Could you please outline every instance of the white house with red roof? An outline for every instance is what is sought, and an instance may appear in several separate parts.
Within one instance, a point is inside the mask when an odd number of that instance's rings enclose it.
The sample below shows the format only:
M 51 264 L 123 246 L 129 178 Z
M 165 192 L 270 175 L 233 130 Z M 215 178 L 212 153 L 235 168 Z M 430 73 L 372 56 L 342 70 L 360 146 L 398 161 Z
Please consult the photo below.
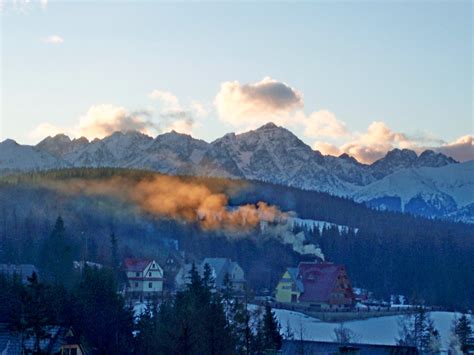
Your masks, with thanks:
M 129 297 L 142 300 L 161 296 L 163 289 L 163 270 L 155 260 L 149 259 L 136 259 L 128 258 L 124 260 L 124 269 L 127 279 L 126 293 Z

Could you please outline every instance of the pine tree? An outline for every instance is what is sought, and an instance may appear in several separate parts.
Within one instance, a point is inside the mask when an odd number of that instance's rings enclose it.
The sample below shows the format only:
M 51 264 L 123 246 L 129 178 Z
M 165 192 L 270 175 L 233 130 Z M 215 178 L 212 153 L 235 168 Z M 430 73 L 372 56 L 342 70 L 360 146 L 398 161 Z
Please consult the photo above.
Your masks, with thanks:
M 63 219 L 59 216 L 56 221 L 55 225 L 49 237 L 44 241 L 41 254 L 40 264 L 48 279 L 56 283 L 61 283 L 69 285 L 72 283 L 73 265 L 73 257 L 72 248 L 66 237 L 66 232 Z
M 420 305 L 416 308 L 416 312 L 412 315 L 408 315 L 401 320 L 399 324 L 399 331 L 400 337 L 398 340 L 398 345 L 411 346 L 416 346 L 421 353 L 430 352 L 432 347 L 435 347 L 439 340 L 439 333 L 436 329 L 433 322 L 426 311 L 425 307 Z
M 469 341 L 473 335 L 472 327 L 471 326 L 471 322 L 466 314 L 462 314 L 462 316 L 456 321 L 454 329 L 455 334 L 459 341 L 461 348 L 462 351 L 465 351 L 465 348 Z
M 86 266 L 82 275 L 82 279 L 73 291 L 74 305 L 73 325 L 79 336 L 85 336 L 91 345 L 97 349 L 98 353 L 108 353 L 121 354 L 127 351 L 132 345 L 133 313 L 131 307 L 127 307 L 122 297 L 117 294 L 117 287 L 114 276 L 110 270 L 90 268 Z
M 264 313 L 263 318 L 263 328 L 262 326 L 264 348 L 270 350 L 280 350 L 282 343 L 282 337 L 280 333 L 280 326 L 273 311 L 272 310 L 270 305 L 266 304 Z
M 203 282 L 204 287 L 208 288 L 210 290 L 214 287 L 214 283 L 215 281 L 213 277 L 213 272 L 211 267 L 209 264 L 205 263 L 203 273 L 202 284 Z
M 112 232 L 110 236 L 110 240 L 111 254 L 110 264 L 113 270 L 117 273 L 119 268 L 120 263 L 118 247 L 118 241 L 116 236 L 114 232 Z
M 39 282 L 36 273 L 32 273 L 32 277 L 28 278 L 28 283 L 22 297 L 23 311 L 23 317 L 20 327 L 27 338 L 34 338 L 34 353 L 41 354 L 40 342 L 44 339 L 48 339 L 50 336 L 47 327 L 52 324 L 51 311 L 48 306 L 48 302 L 46 298 L 46 292 L 47 286 Z

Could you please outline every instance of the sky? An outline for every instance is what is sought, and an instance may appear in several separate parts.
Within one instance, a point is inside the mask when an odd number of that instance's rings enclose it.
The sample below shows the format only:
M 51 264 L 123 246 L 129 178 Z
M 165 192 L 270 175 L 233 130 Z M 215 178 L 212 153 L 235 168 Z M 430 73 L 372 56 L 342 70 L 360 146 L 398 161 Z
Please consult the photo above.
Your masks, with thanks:
M 407 148 L 419 151 L 430 148 L 463 160 L 474 159 L 473 136 L 473 7 L 471 1 L 269 2 L 205 2 L 47 1 L 1 0 L 1 98 L 0 141 L 10 137 L 21 143 L 34 144 L 47 136 L 62 132 L 74 137 L 101 138 L 117 130 L 136 129 L 153 136 L 173 129 L 210 142 L 229 132 L 244 132 L 272 121 L 289 129 L 314 149 L 333 155 L 347 153 L 364 162 L 374 161 L 392 148 Z

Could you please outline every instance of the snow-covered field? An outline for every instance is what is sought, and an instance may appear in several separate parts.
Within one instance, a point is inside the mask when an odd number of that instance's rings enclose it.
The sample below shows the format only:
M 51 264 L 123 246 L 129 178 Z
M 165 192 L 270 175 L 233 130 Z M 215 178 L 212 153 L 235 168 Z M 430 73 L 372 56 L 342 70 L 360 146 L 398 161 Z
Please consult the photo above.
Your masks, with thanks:
M 281 326 L 281 332 L 286 333 L 288 325 L 295 338 L 299 339 L 301 331 L 304 340 L 323 341 L 335 341 L 334 336 L 334 329 L 340 325 L 340 323 L 334 323 L 324 322 L 299 312 L 292 311 L 281 309 L 273 309 L 274 312 Z M 387 316 L 383 317 L 376 317 L 363 320 L 359 320 L 344 322 L 344 327 L 348 328 L 354 332 L 360 343 L 395 345 L 399 335 L 399 326 L 398 319 L 404 316 Z M 460 317 L 460 313 L 446 312 L 430 312 L 429 314 L 441 336 L 441 343 L 443 348 L 448 348 L 452 324 L 455 317 Z M 145 311 L 146 307 L 145 303 L 138 303 L 134 305 L 135 317 Z M 249 310 L 254 310 L 259 306 L 253 305 L 249 305 Z
M 304 340 L 326 341 L 334 341 L 334 328 L 338 327 L 340 323 L 332 323 L 324 322 L 301 313 L 282 309 L 273 309 L 276 315 L 282 328 L 282 332 L 286 332 L 287 324 L 298 339 L 302 328 L 303 332 L 303 336 Z M 391 345 L 396 344 L 396 340 L 399 336 L 398 320 L 401 316 L 387 316 L 346 322 L 345 321 L 344 326 L 352 330 L 359 338 L 359 342 L 365 343 L 382 344 L 386 344 Z M 430 315 L 434 322 L 436 327 L 440 333 L 443 347 L 447 347 L 449 340 L 453 319 L 461 314 L 447 312 L 431 312 Z

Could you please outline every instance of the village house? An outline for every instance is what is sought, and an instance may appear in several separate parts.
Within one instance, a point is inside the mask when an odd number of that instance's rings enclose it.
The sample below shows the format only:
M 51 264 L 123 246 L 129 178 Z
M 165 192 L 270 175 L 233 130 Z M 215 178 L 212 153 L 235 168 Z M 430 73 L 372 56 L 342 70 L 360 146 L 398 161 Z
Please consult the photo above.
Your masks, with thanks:
M 34 272 L 38 277 L 38 270 L 34 265 L 30 264 L 0 264 L 0 274 L 7 275 L 11 277 L 19 277 L 24 284 L 28 282 L 28 278 L 32 276 Z
M 289 268 L 285 271 L 276 288 L 276 301 L 283 303 L 294 303 L 303 304 L 322 309 L 337 309 L 351 307 L 355 304 L 355 298 L 350 281 L 348 277 L 344 266 L 326 262 L 301 262 L 297 268 Z
M 76 336 L 71 328 L 59 326 L 48 326 L 44 328 L 46 337 L 40 341 L 41 354 L 66 355 L 85 355 L 89 353 Z M 0 354 L 4 355 L 18 355 L 33 354 L 35 347 L 35 340 L 33 336 L 11 331 L 9 325 L 4 323 L 0 323 Z
M 202 262 L 196 265 L 196 269 L 202 278 L 204 272 L 204 268 L 207 263 L 211 270 L 213 280 L 215 289 L 220 290 L 225 286 L 226 274 L 232 283 L 234 291 L 239 292 L 243 292 L 245 284 L 245 275 L 243 270 L 238 263 L 226 258 L 205 258 Z M 192 268 L 192 264 L 185 264 L 178 272 L 175 279 L 176 289 L 181 291 L 188 284 L 190 283 L 190 272 Z
M 127 258 L 124 262 L 124 270 L 126 275 L 127 283 L 125 290 L 126 296 L 132 299 L 136 299 L 142 301 L 148 299 L 161 297 L 163 290 L 163 271 L 159 264 L 155 260 L 147 259 L 137 259 Z

